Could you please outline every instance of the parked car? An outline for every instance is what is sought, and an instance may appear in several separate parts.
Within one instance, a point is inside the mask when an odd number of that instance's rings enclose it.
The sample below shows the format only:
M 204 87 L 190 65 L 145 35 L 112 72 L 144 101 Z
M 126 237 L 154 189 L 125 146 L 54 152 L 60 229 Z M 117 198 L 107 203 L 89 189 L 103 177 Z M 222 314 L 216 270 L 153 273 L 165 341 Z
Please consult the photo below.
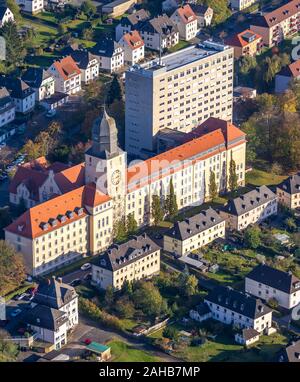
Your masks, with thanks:
M 18 301 L 22 300 L 25 296 L 26 297 L 27 294 L 25 293 L 23 293 L 19 295 L 17 299 Z
M 91 264 L 90 263 L 86 263 L 81 266 L 81 270 L 85 271 L 91 268 Z
M 22 311 L 22 310 L 18 308 L 19 309 L 15 309 L 10 315 L 11 317 L 15 317 L 19 315 Z
M 81 284 L 83 282 L 79 279 L 77 279 L 73 280 L 70 284 L 71 286 L 75 287 Z

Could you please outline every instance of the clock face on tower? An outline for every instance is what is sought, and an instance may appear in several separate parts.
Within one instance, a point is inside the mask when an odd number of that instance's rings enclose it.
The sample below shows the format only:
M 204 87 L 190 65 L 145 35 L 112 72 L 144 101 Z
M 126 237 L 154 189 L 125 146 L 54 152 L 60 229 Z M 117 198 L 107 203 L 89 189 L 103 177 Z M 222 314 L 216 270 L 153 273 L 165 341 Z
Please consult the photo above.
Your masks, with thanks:
M 120 170 L 116 170 L 112 173 L 111 180 L 113 185 L 118 185 L 120 182 L 121 178 L 121 174 Z

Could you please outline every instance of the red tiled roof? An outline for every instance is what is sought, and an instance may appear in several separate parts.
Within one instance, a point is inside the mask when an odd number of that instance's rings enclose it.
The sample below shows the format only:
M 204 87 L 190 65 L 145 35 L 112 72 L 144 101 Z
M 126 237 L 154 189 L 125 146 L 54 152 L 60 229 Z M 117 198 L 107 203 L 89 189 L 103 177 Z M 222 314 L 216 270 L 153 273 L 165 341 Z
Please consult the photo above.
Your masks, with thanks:
M 196 16 L 189 4 L 185 4 L 187 5 L 182 6 L 176 10 L 184 23 L 187 24 L 193 21 L 197 20 Z
M 196 129 L 187 135 L 187 141 L 181 145 L 138 164 L 129 167 L 127 173 L 127 182 L 129 190 L 140 188 L 144 185 L 154 181 L 163 177 L 164 175 L 160 174 L 153 176 L 153 174 L 170 167 L 174 163 L 186 161 L 198 154 L 201 160 L 208 158 L 215 154 L 226 150 L 226 146 L 232 146 L 236 144 L 235 140 L 240 139 L 239 144 L 245 141 L 245 133 L 230 123 L 216 118 L 210 118 L 202 124 Z M 178 170 L 187 165 L 182 163 Z M 165 175 L 169 175 L 168 171 Z
M 6 231 L 20 235 L 29 238 L 35 238 L 52 231 L 69 223 L 77 220 L 87 215 L 87 211 L 85 210 L 85 206 L 95 206 L 103 203 L 111 199 L 109 196 L 102 194 L 92 185 L 85 185 L 62 195 L 56 197 L 36 206 L 32 207 L 7 227 L 5 229 Z M 70 218 L 66 216 L 66 221 L 62 222 L 58 219 L 57 223 L 53 228 L 50 224 L 45 232 L 41 227 L 41 223 L 47 223 L 51 219 L 56 219 L 61 215 L 66 215 L 67 211 L 74 212 L 74 216 Z M 83 214 L 79 216 L 76 210 L 82 208 L 83 208 Z
M 276 25 L 281 22 L 300 12 L 300 1 L 298 0 L 293 0 L 282 6 L 262 16 L 256 21 L 255 20 L 254 25 L 264 26 L 269 27 Z
M 54 178 L 59 188 L 62 193 L 65 193 L 73 189 L 81 186 L 84 185 L 85 175 L 85 165 L 86 164 L 82 163 L 75 166 L 70 167 L 56 174 Z
M 134 50 L 144 46 L 144 42 L 139 33 L 137 30 L 134 30 L 130 32 L 123 35 L 123 38 L 124 40 L 132 50 Z
M 53 65 L 64 80 L 67 80 L 72 77 L 76 75 L 80 75 L 81 73 L 80 69 L 79 68 L 76 63 L 71 56 L 67 56 L 58 61 L 54 61 Z
M 288 65 L 288 66 L 285 71 L 285 73 L 286 73 L 295 78 L 299 77 L 300 75 L 300 60 L 298 60 Z M 284 72 L 284 69 L 283 70 L 282 72 Z
M 249 44 L 253 43 L 253 41 L 258 41 L 256 40 L 262 39 L 262 36 L 256 33 L 255 33 L 249 29 L 247 29 L 242 32 L 237 34 L 232 37 L 225 40 L 225 43 L 231 46 L 240 47 L 244 47 L 248 45 Z M 246 41 L 243 37 L 244 34 L 245 36 L 245 33 L 255 36 L 254 40 L 250 42 Z

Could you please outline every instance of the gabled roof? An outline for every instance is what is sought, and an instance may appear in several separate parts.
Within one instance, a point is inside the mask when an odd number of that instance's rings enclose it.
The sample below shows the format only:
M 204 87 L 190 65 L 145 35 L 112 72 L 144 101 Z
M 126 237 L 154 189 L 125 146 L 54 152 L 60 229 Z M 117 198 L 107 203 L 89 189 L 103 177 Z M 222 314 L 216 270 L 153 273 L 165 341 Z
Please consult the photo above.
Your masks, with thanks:
M 208 6 L 201 4 L 190 4 L 190 6 L 195 14 L 197 15 L 195 16 L 203 16 L 205 15 L 207 11 L 212 10 L 213 9 Z
M 245 316 L 251 319 L 256 319 L 272 311 L 269 307 L 265 306 L 260 299 L 256 299 L 246 294 L 237 291 L 229 287 L 218 286 L 208 293 L 209 294 L 205 297 L 205 301 L 214 303 L 237 313 Z
M 246 277 L 247 278 L 271 287 L 286 293 L 290 294 L 300 290 L 300 280 L 290 272 L 285 272 L 281 270 L 276 269 L 264 264 L 260 264 L 251 271 Z
M 123 35 L 122 38 L 127 44 L 129 48 L 130 48 L 133 50 L 141 48 L 143 45 L 144 47 L 144 42 L 140 35 L 138 31 L 134 30 L 130 32 Z
M 164 235 L 181 240 L 185 240 L 206 230 L 220 223 L 226 219 L 222 218 L 217 211 L 213 210 L 211 207 L 203 211 L 198 214 L 179 222 L 176 222 L 173 227 L 168 230 Z
M 103 39 L 90 49 L 91 53 L 97 56 L 108 57 L 112 57 L 117 54 L 116 51 L 118 49 L 123 49 L 120 44 L 117 43 L 117 42 L 110 38 L 106 38 L 104 39 Z
M 150 18 L 150 13 L 142 8 L 134 13 L 125 17 L 122 17 L 120 24 L 123 26 L 127 26 L 129 25 L 134 26 L 138 24 L 138 23 L 146 20 Z
M 6 88 L 7 87 L 0 87 L 0 107 L 2 107 L 8 103 L 11 103 L 12 101 L 12 100 L 8 91 Z
M 300 76 L 300 60 L 298 60 L 294 62 L 281 69 L 282 70 L 278 73 L 276 74 L 278 75 L 295 78 L 299 78 Z
M 296 174 L 289 177 L 279 184 L 277 187 L 290 194 L 292 194 L 291 195 L 300 193 L 300 172 Z
M 101 194 L 98 190 L 95 197 L 95 192 L 90 192 L 91 189 L 94 190 L 93 185 L 89 184 L 75 189 L 62 195 L 57 196 L 47 201 L 37 205 L 29 209 L 6 228 L 4 229 L 9 232 L 14 233 L 20 236 L 32 239 L 43 235 L 61 227 L 85 217 L 87 213 L 85 206 L 93 206 L 98 205 L 110 200 L 109 196 Z
M 238 216 L 242 215 L 247 212 L 252 210 L 257 207 L 277 198 L 276 194 L 272 192 L 269 188 L 264 185 L 263 186 L 257 187 L 253 190 L 247 193 L 229 201 L 224 208 L 225 211 L 232 215 Z
M 85 177 L 85 165 L 84 163 L 80 163 L 80 164 L 73 166 L 58 172 L 55 174 L 54 179 L 62 194 L 70 191 L 73 189 L 81 186 L 84 185 Z
M 19 78 L 8 76 L 2 75 L 0 78 L 0 86 L 5 86 L 9 91 L 12 98 L 19 99 L 23 99 L 33 94 L 34 90 L 29 87 L 24 81 Z
M 81 50 L 77 49 L 79 50 L 73 50 L 70 54 L 73 59 L 76 63 L 80 69 L 87 69 L 90 62 L 96 59 L 96 58 L 93 54 L 86 50 Z
M 76 291 L 73 287 L 69 285 L 64 283 L 60 280 L 55 279 L 54 275 L 53 277 L 47 280 L 42 281 L 39 285 L 34 298 L 32 302 L 50 307 L 50 308 L 59 309 L 77 297 Z
M 279 361 L 288 362 L 300 362 L 300 340 L 293 342 L 287 346 L 286 347 L 286 348 L 281 351 L 281 354 L 282 358 L 279 358 Z
M 129 240 L 125 243 L 121 244 L 116 244 L 112 245 L 109 249 L 104 252 L 93 262 L 96 266 L 107 269 L 111 271 L 114 271 L 119 269 L 145 257 L 154 252 L 158 251 L 160 248 L 157 244 L 150 239 L 147 234 L 141 234 L 143 235 L 135 236 Z
M 241 335 L 245 341 L 251 340 L 252 339 L 260 335 L 260 333 L 256 330 L 252 328 L 241 329 Z
M 238 47 L 244 47 L 254 42 L 262 39 L 262 36 L 256 33 L 255 33 L 249 29 L 248 29 L 236 34 L 232 37 L 225 40 L 225 43 L 231 46 Z
M 43 81 L 47 79 L 52 77 L 51 74 L 44 69 L 42 68 L 31 67 L 27 69 L 27 70 L 22 76 L 22 80 L 26 83 L 33 88 L 38 88 L 42 85 Z
M 189 23 L 197 20 L 196 16 L 189 4 L 187 4 L 178 8 L 174 13 L 179 15 L 181 19 L 184 24 L 188 24 Z
M 7 10 L 11 10 L 9 8 L 4 6 L 0 6 L 0 19 L 2 20 Z
M 156 33 L 160 34 L 162 37 L 166 37 L 172 34 L 177 33 L 178 33 L 178 28 L 176 24 L 165 14 L 158 16 L 150 20 L 147 20 L 137 25 L 136 29 L 137 29 L 141 32 Z
M 74 60 L 71 56 L 67 56 L 57 61 L 54 61 L 53 65 L 56 69 L 59 74 L 65 81 L 77 75 L 79 75 L 82 73 Z
M 253 20 L 252 25 L 255 25 L 265 27 L 269 27 L 269 28 L 287 19 L 296 14 L 300 11 L 300 1 L 298 0 L 293 0 L 282 6 L 264 15 L 259 17 L 254 21 Z
M 47 306 L 41 305 L 36 305 L 36 306 L 28 310 L 25 315 L 22 319 L 22 321 L 28 324 L 53 331 L 57 330 L 64 324 L 68 321 L 67 313 L 61 311 Z

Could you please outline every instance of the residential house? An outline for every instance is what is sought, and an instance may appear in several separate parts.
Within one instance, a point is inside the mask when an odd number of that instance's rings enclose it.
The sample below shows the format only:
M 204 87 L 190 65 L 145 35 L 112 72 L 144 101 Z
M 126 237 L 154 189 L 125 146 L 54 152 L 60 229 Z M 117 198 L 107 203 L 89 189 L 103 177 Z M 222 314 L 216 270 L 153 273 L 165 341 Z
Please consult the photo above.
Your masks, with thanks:
M 212 317 L 212 313 L 207 303 L 202 303 L 193 308 L 189 311 L 189 314 L 190 318 L 196 321 L 201 322 L 211 318 Z
M 165 14 L 152 18 L 153 19 L 140 22 L 136 27 L 143 39 L 145 44 L 145 47 L 151 49 L 160 51 L 161 50 L 168 49 L 178 44 L 179 40 L 179 31 L 177 25 Z
M 12 98 L 16 108 L 16 112 L 24 114 L 31 112 L 34 108 L 35 104 L 35 94 L 34 90 L 27 85 L 24 81 L 19 78 L 4 76 L 0 76 L 0 86 L 5 86 L 9 92 L 11 97 Z
M 99 63 L 97 57 L 90 53 L 89 51 L 85 50 L 77 49 L 73 49 L 71 48 L 69 53 L 79 68 L 81 72 L 81 82 L 85 84 L 87 84 L 99 77 Z
M 34 307 L 26 311 L 25 315 L 22 318 L 22 322 L 26 324 L 30 329 L 34 331 L 36 338 L 43 342 L 53 344 L 56 350 L 62 348 L 67 342 L 67 328 L 68 318 L 67 313 L 61 311 L 47 306 L 38 304 Z
M 294 341 L 292 342 L 279 352 L 278 358 L 278 362 L 300 362 L 300 340 L 296 341 Z
M 14 103 L 8 91 L 5 87 L 0 87 L 0 128 L 7 125 L 15 119 L 15 110 L 16 108 Z
M 193 11 L 197 18 L 198 24 L 198 28 L 202 28 L 210 26 L 212 22 L 213 16 L 213 9 L 208 6 L 200 4 L 190 4 L 191 7 Z
M 256 3 L 257 0 L 229 0 L 229 4 L 232 9 L 240 11 L 249 7 L 255 3 Z
M 244 293 L 235 290 L 230 287 L 221 286 L 217 286 L 204 297 L 204 302 L 207 303 L 212 313 L 212 318 L 225 324 L 233 325 L 241 329 L 246 328 L 250 328 L 254 329 L 261 334 L 262 333 L 268 334 L 272 329 L 272 310 L 262 303 L 261 299 L 256 299 Z
M 198 31 L 198 23 L 197 18 L 190 5 L 186 4 L 186 5 L 181 6 L 177 9 L 175 11 L 171 16 L 170 19 L 174 21 L 178 28 L 179 33 L 179 37 L 184 40 L 188 41 L 194 38 L 196 35 Z
M 81 91 L 81 71 L 77 64 L 71 56 L 68 56 L 56 61 L 48 68 L 48 72 L 54 77 L 55 81 L 55 91 L 62 93 L 65 93 L 69 95 L 75 94 Z
M 140 9 L 134 13 L 125 17 L 122 17 L 119 24 L 117 25 L 115 29 L 116 37 L 116 41 L 120 40 L 124 34 L 128 33 L 136 29 L 139 23 L 140 23 L 151 18 L 149 12 L 143 9 Z
M 124 51 L 123 47 L 112 39 L 107 38 L 100 41 L 92 48 L 90 50 L 91 53 L 98 58 L 99 62 L 99 69 L 112 73 L 116 72 L 120 70 L 124 67 Z
M 260 264 L 251 271 L 245 278 L 245 292 L 267 301 L 274 298 L 280 306 L 287 309 L 291 309 L 300 303 L 300 280 L 290 272 L 286 272 L 276 269 L 264 264 Z
M 40 283 L 32 301 L 33 304 L 39 304 L 37 305 L 47 306 L 51 308 L 67 314 L 67 330 L 74 328 L 78 323 L 78 296 L 75 289 L 71 286 L 69 284 L 63 283 L 61 278 L 56 279 L 54 275 L 50 278 Z
M 261 50 L 263 45 L 262 40 L 262 36 L 259 35 L 248 29 L 236 34 L 230 38 L 225 39 L 225 43 L 230 46 L 234 47 L 234 56 L 237 60 L 242 56 L 254 56 L 258 54 Z
M 296 174 L 289 177 L 279 184 L 276 188 L 276 195 L 277 193 L 279 203 L 280 203 L 291 209 L 300 209 L 300 172 Z
M 247 347 L 250 346 L 258 341 L 259 341 L 260 333 L 256 330 L 252 328 L 247 328 L 239 331 L 235 334 L 235 341 L 238 343 Z
M 125 63 L 131 65 L 133 65 L 144 59 L 144 42 L 140 35 L 138 31 L 134 30 L 131 32 L 129 32 L 123 35 L 118 43 L 123 47 L 124 51 L 124 55 Z
M 299 80 L 300 78 L 300 60 L 298 60 L 283 68 L 276 74 L 275 79 L 275 92 L 278 93 L 283 93 L 287 90 L 288 90 L 290 86 L 294 80 Z
M 14 16 L 13 14 L 9 8 L 4 6 L 0 6 L 0 28 L 6 23 L 10 21 L 13 22 L 14 20 Z
M 272 192 L 269 188 L 263 185 L 264 186 L 257 187 L 253 190 L 247 193 L 229 201 L 225 206 L 224 210 L 228 225 L 230 229 L 238 230 L 238 231 L 246 229 L 249 225 L 261 222 L 273 215 L 277 214 L 278 203 L 276 194 Z
M 254 88 L 247 87 L 243 86 L 238 86 L 233 89 L 233 100 L 234 102 L 243 101 L 250 99 L 255 99 L 257 94 L 257 90 Z
M 212 242 L 218 238 L 222 238 L 225 237 L 225 218 L 223 217 L 216 211 L 210 208 L 202 211 L 200 213 L 184 220 L 176 222 L 173 227 L 168 230 L 164 235 L 163 242 L 163 246 L 164 250 L 182 256 L 198 249 Z
M 34 15 L 44 11 L 44 0 L 16 0 L 16 2 L 20 7 L 20 9 L 24 12 L 30 13 L 30 14 Z
M 293 0 L 270 12 L 260 16 L 253 21 L 250 28 L 253 32 L 258 34 L 262 36 L 264 45 L 271 47 L 278 44 L 286 38 L 297 34 L 300 29 L 300 5 L 298 0 Z
M 137 0 L 116 0 L 114 1 L 106 4 L 102 6 L 102 13 L 108 15 L 113 18 L 116 18 L 123 15 L 125 13 L 131 8 L 139 1 Z
M 35 101 L 39 102 L 53 95 L 55 91 L 55 81 L 53 77 L 50 73 L 45 70 L 41 68 L 30 67 L 22 76 L 22 80 L 35 91 Z
M 27 208 L 31 207 L 50 199 L 55 195 L 59 195 L 84 185 L 84 164 L 80 164 L 75 166 L 70 167 L 62 163 L 57 162 L 49 165 L 45 158 L 41 157 L 31 162 L 18 166 L 16 173 L 10 183 L 9 188 L 9 199 L 11 204 L 18 205 L 23 202 Z
M 151 240 L 146 234 L 144 234 L 134 237 L 125 243 L 113 245 L 98 257 L 92 264 L 92 284 L 101 289 L 107 289 L 108 287 L 112 287 L 116 290 L 121 289 L 125 281 L 133 282 L 134 281 L 151 277 L 159 273 L 160 269 L 160 247 Z

